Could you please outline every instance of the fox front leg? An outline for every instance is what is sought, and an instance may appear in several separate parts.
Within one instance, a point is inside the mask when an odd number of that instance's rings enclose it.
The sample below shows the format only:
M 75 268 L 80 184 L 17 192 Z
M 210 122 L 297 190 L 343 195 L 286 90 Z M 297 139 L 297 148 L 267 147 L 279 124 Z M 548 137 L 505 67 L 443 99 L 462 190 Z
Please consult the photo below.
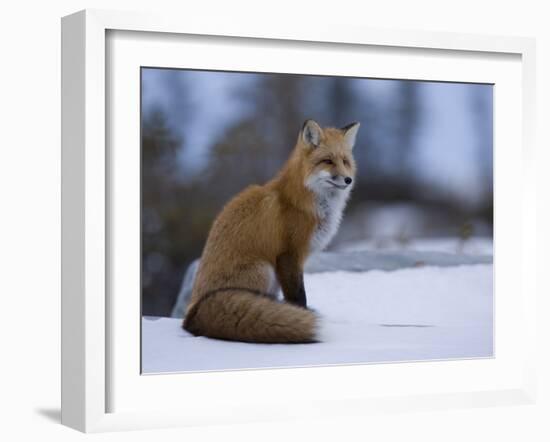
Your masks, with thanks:
M 303 278 L 303 272 L 302 267 L 298 259 L 293 254 L 282 254 L 277 258 L 276 267 L 276 273 L 283 292 L 284 297 L 286 301 L 302 307 L 307 307 L 307 302 Z

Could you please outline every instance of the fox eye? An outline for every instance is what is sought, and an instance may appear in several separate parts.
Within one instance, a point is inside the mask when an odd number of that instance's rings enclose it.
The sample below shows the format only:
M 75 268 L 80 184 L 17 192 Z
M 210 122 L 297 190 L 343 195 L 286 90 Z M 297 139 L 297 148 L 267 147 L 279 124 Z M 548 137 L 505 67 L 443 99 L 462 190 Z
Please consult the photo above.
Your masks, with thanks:
M 334 164 L 332 160 L 328 158 L 325 159 L 324 160 L 323 158 L 322 163 L 330 165 L 333 165 Z
M 345 160 L 344 158 L 343 163 L 345 166 L 349 166 L 349 162 L 346 158 Z

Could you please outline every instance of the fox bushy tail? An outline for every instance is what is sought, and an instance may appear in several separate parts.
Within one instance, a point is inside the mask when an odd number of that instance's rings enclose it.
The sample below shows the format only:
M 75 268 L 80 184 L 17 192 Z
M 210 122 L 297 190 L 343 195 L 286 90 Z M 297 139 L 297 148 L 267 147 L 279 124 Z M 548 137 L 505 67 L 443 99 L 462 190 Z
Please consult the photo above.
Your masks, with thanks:
M 256 294 L 238 289 L 215 291 L 204 295 L 195 302 L 189 309 L 183 323 L 183 328 L 195 335 L 227 340 L 261 343 L 300 343 L 317 342 L 317 334 L 318 320 L 317 316 L 313 311 L 284 302 L 280 302 L 268 296 Z

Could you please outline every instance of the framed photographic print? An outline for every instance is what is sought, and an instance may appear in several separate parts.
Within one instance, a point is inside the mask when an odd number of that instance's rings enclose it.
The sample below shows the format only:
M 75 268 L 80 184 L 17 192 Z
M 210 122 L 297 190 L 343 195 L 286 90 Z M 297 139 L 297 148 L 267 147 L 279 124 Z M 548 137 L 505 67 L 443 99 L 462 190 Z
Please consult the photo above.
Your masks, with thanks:
M 190 425 L 432 408 L 530 403 L 534 393 L 533 361 L 535 297 L 531 267 L 524 264 L 534 245 L 533 185 L 527 173 L 533 141 L 534 45 L 531 39 L 330 27 L 235 24 L 103 11 L 85 11 L 63 18 L 63 133 L 62 422 L 83 431 Z

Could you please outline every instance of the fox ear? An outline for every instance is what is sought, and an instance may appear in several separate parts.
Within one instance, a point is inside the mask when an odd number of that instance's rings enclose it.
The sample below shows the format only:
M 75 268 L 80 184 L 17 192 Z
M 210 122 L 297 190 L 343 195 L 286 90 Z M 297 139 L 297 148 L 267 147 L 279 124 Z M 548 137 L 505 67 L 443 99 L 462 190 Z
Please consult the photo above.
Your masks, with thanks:
M 346 143 L 350 149 L 353 149 L 355 143 L 358 130 L 360 126 L 360 122 L 354 122 L 352 123 L 347 125 L 341 128 L 344 134 L 344 138 Z
M 320 126 L 313 120 L 309 119 L 304 122 L 301 133 L 302 139 L 306 145 L 310 145 L 314 147 L 318 147 L 320 143 L 322 136 L 322 130 Z

